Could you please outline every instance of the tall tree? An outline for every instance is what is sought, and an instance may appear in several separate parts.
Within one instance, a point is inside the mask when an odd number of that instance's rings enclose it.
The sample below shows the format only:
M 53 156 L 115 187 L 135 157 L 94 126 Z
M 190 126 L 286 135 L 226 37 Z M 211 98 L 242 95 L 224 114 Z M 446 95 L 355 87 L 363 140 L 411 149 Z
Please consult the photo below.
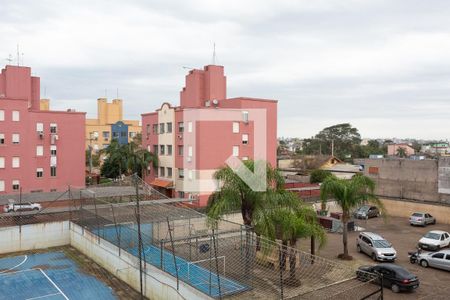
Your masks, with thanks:
M 352 211 L 353 211 L 360 206 L 366 203 L 371 203 L 375 204 L 384 212 L 384 206 L 374 194 L 375 184 L 370 178 L 362 175 L 356 175 L 351 180 L 339 179 L 335 177 L 329 177 L 325 179 L 321 186 L 321 198 L 322 202 L 326 202 L 329 197 L 332 197 L 341 208 L 342 209 L 343 241 L 343 253 L 339 255 L 340 258 L 347 259 L 353 259 L 348 253 L 348 221 L 350 220 Z
M 396 151 L 396 155 L 402 158 L 406 157 L 407 156 L 405 148 L 401 147 L 398 147 Z

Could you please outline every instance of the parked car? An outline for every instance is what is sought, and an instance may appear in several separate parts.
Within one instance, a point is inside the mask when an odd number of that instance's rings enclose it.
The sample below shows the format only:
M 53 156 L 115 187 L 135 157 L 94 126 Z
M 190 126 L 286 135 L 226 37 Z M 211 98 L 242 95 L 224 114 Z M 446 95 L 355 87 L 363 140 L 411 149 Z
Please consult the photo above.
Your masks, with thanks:
M 429 224 L 436 224 L 436 220 L 433 216 L 428 213 L 420 212 L 415 212 L 410 216 L 409 221 L 410 225 L 416 225 L 425 226 Z
M 441 248 L 449 246 L 450 242 L 450 235 L 448 232 L 437 230 L 432 230 L 425 234 L 419 241 L 418 246 L 423 249 L 428 250 L 434 250 L 432 251 L 438 250 Z
M 402 291 L 410 291 L 414 290 L 419 287 L 420 283 L 418 278 L 407 270 L 399 265 L 389 263 L 387 264 L 381 264 L 373 266 L 363 266 L 359 267 L 356 273 L 358 279 L 362 281 L 368 281 L 368 277 L 372 274 L 383 275 L 383 286 L 390 288 L 395 293 Z M 381 279 L 377 278 L 374 282 L 379 284 Z
M 441 250 L 438 252 L 429 252 L 420 254 L 418 257 L 419 264 L 423 267 L 428 267 L 428 266 L 445 270 L 450 271 L 450 250 L 446 249 L 447 250 Z
M 397 253 L 390 243 L 381 236 L 377 234 L 370 232 L 363 232 L 359 234 L 356 240 L 357 247 L 357 251 L 365 253 L 370 256 L 371 256 L 374 261 L 389 261 L 393 262 L 396 258 Z
M 360 219 L 366 219 L 380 216 L 380 212 L 378 208 L 376 206 L 364 205 L 357 209 L 354 213 L 354 217 Z
M 22 211 L 35 210 L 40 211 L 42 208 L 41 204 L 37 203 L 34 203 L 29 202 L 25 203 L 17 204 L 12 203 L 5 205 L 3 209 L 5 213 L 12 212 Z

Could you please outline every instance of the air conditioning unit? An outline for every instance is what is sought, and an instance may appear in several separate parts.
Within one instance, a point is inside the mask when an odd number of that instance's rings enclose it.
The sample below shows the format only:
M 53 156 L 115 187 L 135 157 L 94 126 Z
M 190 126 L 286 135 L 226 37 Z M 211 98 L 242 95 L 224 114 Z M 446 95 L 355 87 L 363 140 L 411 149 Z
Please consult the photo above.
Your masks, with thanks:
M 38 131 L 39 138 L 42 139 L 43 139 L 44 135 L 44 132 L 42 131 Z
M 218 107 L 218 105 L 219 103 L 217 99 L 214 99 L 213 101 L 212 99 L 212 103 L 214 107 Z
M 191 201 L 199 200 L 198 199 L 198 195 L 194 194 L 189 194 L 188 200 L 189 199 Z
M 246 124 L 248 124 L 249 120 L 248 119 L 248 112 L 246 111 L 245 110 L 242 114 L 243 118 L 243 122 Z
M 211 106 L 211 102 L 212 101 L 208 100 L 206 101 L 205 102 L 205 107 L 210 107 Z
M 56 134 L 52 134 L 51 137 L 51 144 L 55 144 L 56 142 L 59 138 L 60 137 Z

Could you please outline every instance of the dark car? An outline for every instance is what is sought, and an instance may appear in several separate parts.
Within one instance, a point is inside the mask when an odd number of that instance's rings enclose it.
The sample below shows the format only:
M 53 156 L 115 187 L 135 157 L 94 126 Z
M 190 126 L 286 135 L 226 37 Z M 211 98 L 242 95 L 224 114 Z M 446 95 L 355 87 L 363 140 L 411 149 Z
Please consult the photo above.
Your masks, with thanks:
M 363 266 L 359 267 L 356 273 L 358 279 L 362 281 L 367 281 L 371 279 L 373 275 L 383 275 L 383 286 L 391 289 L 395 293 L 402 291 L 412 291 L 419 287 L 419 279 L 413 274 L 404 268 L 395 264 L 388 263 L 372 266 Z M 380 277 L 377 277 L 374 282 L 380 284 Z
M 364 205 L 357 209 L 354 213 L 354 217 L 360 219 L 366 219 L 380 216 L 380 212 L 378 208 L 375 206 L 368 205 Z

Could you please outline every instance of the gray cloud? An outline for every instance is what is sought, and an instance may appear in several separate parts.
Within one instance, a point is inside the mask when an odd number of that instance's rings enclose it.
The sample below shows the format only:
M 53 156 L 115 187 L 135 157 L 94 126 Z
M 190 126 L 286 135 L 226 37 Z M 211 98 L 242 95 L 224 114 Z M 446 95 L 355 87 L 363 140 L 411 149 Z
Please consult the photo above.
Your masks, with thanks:
M 41 79 L 43 92 L 52 99 L 52 107 L 58 109 L 75 108 L 94 116 L 96 111 L 96 98 L 104 96 L 106 88 L 109 98 L 116 97 L 116 88 L 125 102 L 124 112 L 127 118 L 138 118 L 141 113 L 155 110 L 163 100 L 177 103 L 186 72 L 181 66 L 198 67 L 211 63 L 213 41 L 217 43 L 218 63 L 223 64 L 228 78 L 228 95 L 279 99 L 279 136 L 311 136 L 324 127 L 339 122 L 350 122 L 359 128 L 363 136 L 374 137 L 384 136 L 389 137 L 447 138 L 450 121 L 446 114 L 450 107 L 450 18 L 450 3 L 446 1 L 391 1 L 385 0 L 305 1 L 234 1 L 202 0 L 182 1 L 95 1 L 19 0 L 2 2 L 0 12 L 0 58 L 6 58 L 9 53 L 15 53 L 16 44 L 20 43 L 25 61 Z

